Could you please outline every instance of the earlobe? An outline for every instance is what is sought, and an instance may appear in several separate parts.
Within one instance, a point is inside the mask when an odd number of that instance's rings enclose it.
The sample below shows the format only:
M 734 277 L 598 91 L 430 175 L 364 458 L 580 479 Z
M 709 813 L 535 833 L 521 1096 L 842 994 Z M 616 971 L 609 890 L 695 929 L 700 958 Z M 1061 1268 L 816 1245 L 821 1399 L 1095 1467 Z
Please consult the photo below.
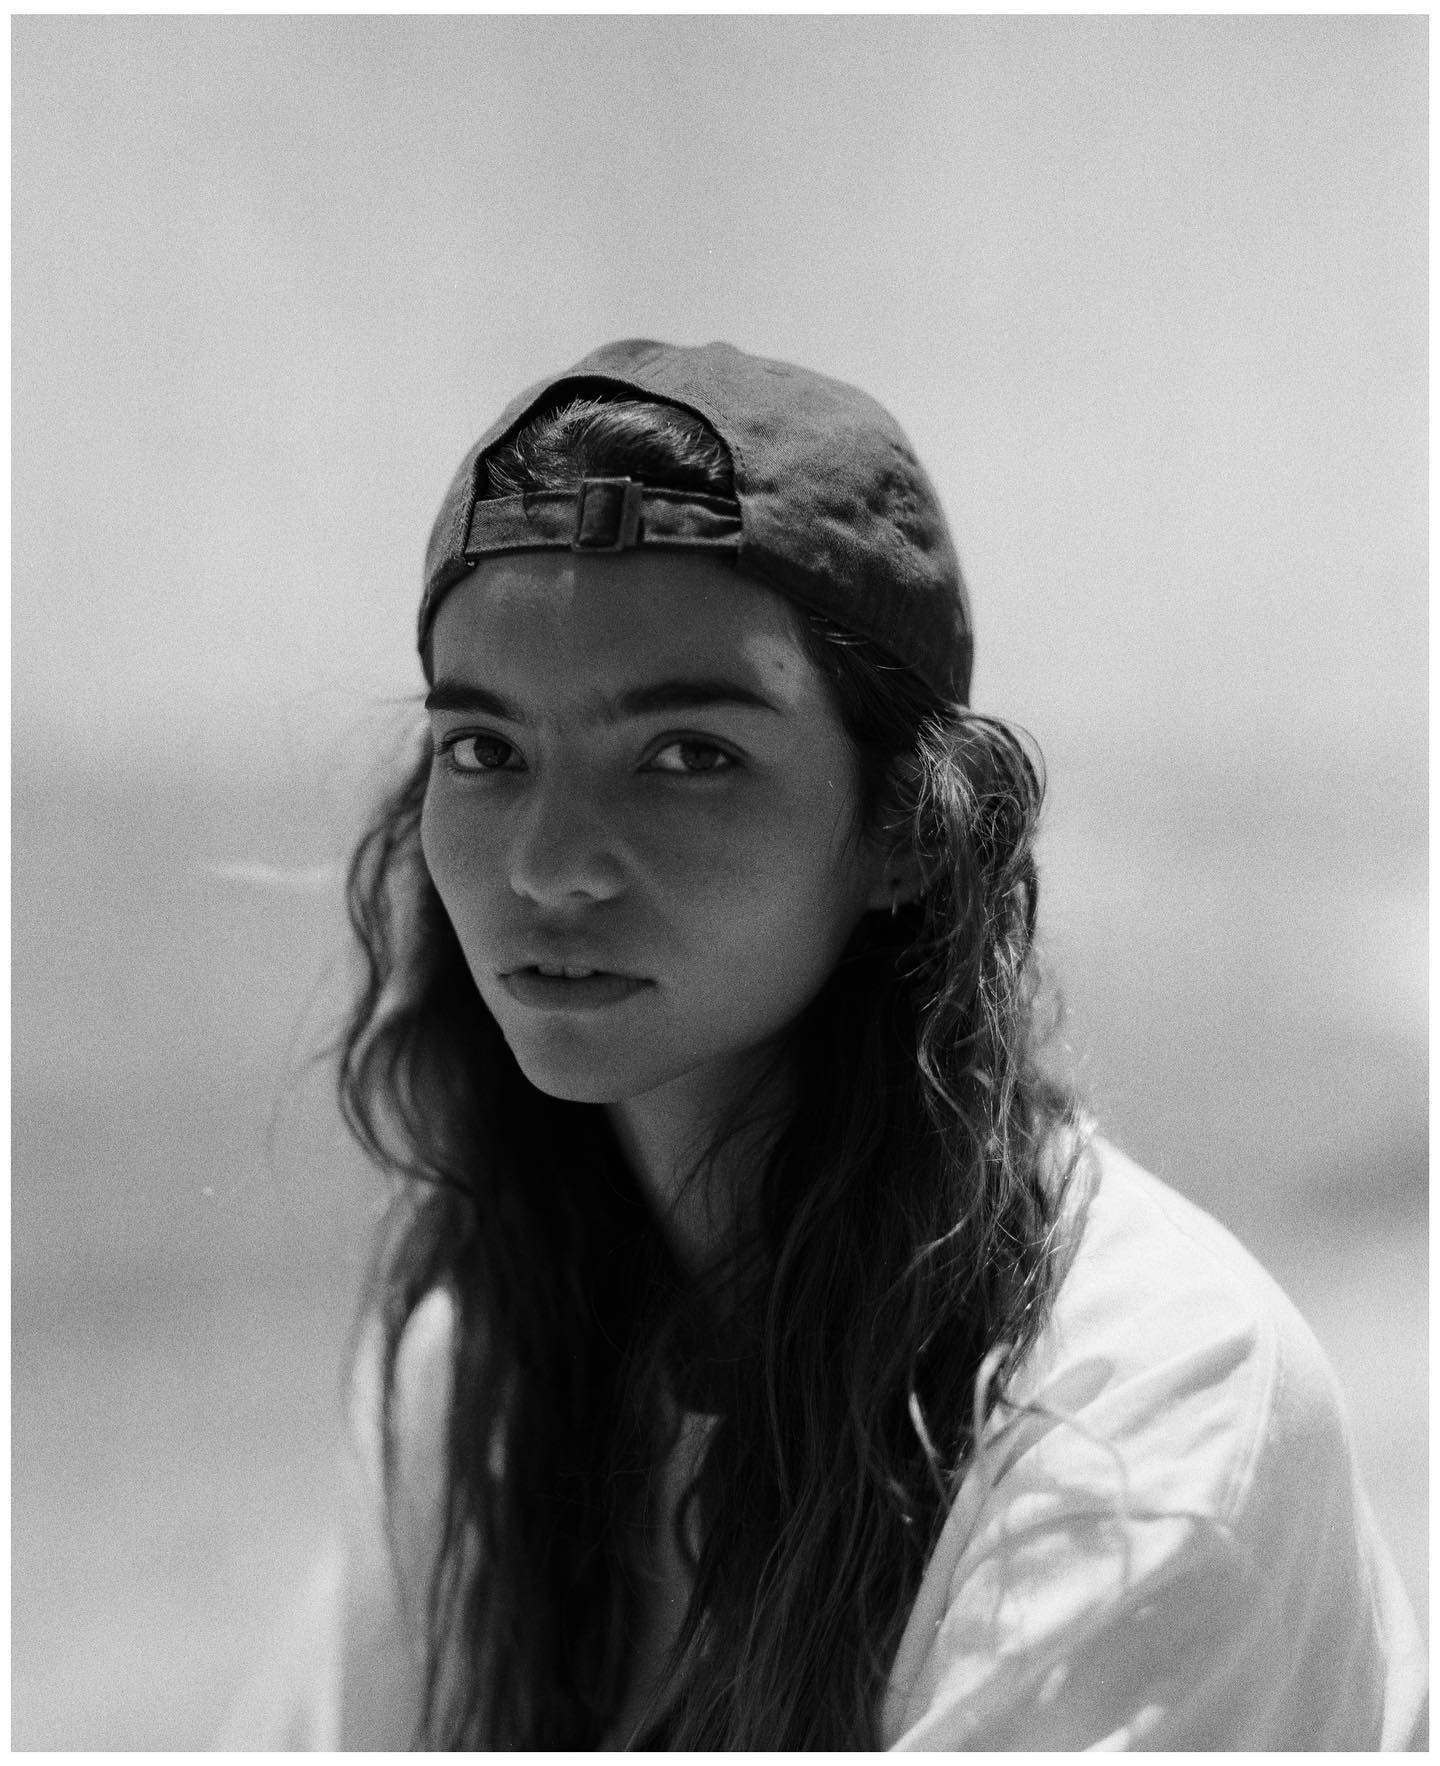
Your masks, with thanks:
M 913 855 L 892 854 L 876 882 L 867 905 L 870 910 L 887 912 L 893 916 L 900 907 L 909 905 L 923 896 L 925 883 L 922 867 Z
M 869 910 L 892 914 L 924 897 L 927 887 L 927 868 L 916 847 L 913 811 L 920 781 L 919 763 L 912 755 L 894 762 L 882 799 L 883 812 L 878 821 L 879 843 L 883 857 L 868 904 Z

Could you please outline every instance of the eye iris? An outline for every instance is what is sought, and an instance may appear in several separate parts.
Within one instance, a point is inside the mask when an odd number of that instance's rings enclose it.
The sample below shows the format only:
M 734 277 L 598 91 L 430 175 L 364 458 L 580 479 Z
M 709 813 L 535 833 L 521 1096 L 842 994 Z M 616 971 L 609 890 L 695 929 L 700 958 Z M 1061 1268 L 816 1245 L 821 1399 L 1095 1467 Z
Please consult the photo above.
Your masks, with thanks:
M 470 736 L 456 743 L 453 751 L 459 765 L 465 770 L 491 770 L 504 764 L 506 745 L 494 739 Z
M 687 770 L 696 772 L 718 770 L 724 763 L 725 757 L 713 745 L 697 742 L 681 742 L 678 746 L 682 762 Z

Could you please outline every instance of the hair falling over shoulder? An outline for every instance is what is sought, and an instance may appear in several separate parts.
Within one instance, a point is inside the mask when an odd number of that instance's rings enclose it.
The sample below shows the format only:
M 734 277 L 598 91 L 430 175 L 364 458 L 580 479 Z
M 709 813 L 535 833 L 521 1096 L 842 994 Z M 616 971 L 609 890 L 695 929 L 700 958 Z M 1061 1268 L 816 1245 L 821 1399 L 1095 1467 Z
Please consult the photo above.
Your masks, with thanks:
M 919 855 L 925 885 L 919 900 L 863 919 L 835 972 L 776 1053 L 792 1107 L 765 1146 L 722 1287 L 698 1296 L 684 1284 L 600 1107 L 551 1100 L 524 1078 L 473 983 L 419 847 L 430 745 L 381 805 L 352 860 L 347 901 L 362 960 L 361 984 L 339 1048 L 339 1096 L 346 1121 L 370 1157 L 399 1181 L 367 1298 L 383 1325 L 387 1441 L 396 1353 L 408 1319 L 427 1292 L 447 1287 L 457 1308 L 445 1526 L 424 1623 L 429 1683 L 421 1746 L 478 1749 L 594 1748 L 604 1742 L 625 1695 L 638 1597 L 633 1548 L 652 1470 L 675 1439 L 675 1392 L 705 1394 L 716 1417 L 676 1520 L 694 1582 L 662 1709 L 651 1714 L 664 1747 L 703 1750 L 876 1748 L 886 1679 L 925 1566 L 973 1452 L 972 1429 L 1042 1325 L 1056 1278 L 1061 1198 L 1079 1146 L 1072 1102 L 1044 1073 L 1034 941 L 1042 769 L 1025 741 L 1002 722 L 943 702 L 871 644 L 797 612 L 808 651 L 827 679 L 858 756 L 867 812 Z M 728 461 L 703 425 L 667 407 L 590 401 L 542 417 L 490 472 L 490 494 L 566 482 L 602 470 L 724 494 Z

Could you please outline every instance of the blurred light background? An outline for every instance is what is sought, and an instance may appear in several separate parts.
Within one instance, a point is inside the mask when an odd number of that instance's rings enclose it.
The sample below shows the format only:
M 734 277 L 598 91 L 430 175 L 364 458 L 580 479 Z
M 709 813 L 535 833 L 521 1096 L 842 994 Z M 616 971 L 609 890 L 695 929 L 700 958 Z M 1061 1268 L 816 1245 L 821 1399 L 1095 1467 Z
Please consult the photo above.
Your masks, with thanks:
M 422 546 L 439 496 L 467 443 L 520 385 L 614 335 L 727 340 L 859 381 L 899 414 L 943 491 L 972 587 L 979 629 L 977 703 L 1025 723 L 1046 750 L 1052 782 L 1043 907 L 1076 1067 L 1110 1136 L 1236 1229 L 1287 1285 L 1338 1366 L 1376 1508 L 1423 1621 L 1426 1590 L 1426 20 L 1422 17 L 25 17 L 13 25 L 14 818 L 13 1743 L 24 1748 L 184 1748 L 210 1737 L 327 1524 L 344 1338 L 379 1189 L 345 1145 L 310 1055 L 333 1029 L 349 973 L 337 875 L 377 775 L 414 719 L 412 624 Z

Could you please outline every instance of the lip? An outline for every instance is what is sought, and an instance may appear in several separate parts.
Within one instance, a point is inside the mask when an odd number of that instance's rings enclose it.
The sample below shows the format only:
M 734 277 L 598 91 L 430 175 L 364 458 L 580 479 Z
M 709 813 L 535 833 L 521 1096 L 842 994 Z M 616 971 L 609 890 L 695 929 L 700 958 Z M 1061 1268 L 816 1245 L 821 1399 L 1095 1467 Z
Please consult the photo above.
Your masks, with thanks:
M 607 971 L 599 971 L 587 976 L 574 978 L 544 975 L 532 966 L 500 974 L 501 985 L 517 1003 L 541 1011 L 594 1011 L 622 1003 L 653 984 L 649 980 Z

